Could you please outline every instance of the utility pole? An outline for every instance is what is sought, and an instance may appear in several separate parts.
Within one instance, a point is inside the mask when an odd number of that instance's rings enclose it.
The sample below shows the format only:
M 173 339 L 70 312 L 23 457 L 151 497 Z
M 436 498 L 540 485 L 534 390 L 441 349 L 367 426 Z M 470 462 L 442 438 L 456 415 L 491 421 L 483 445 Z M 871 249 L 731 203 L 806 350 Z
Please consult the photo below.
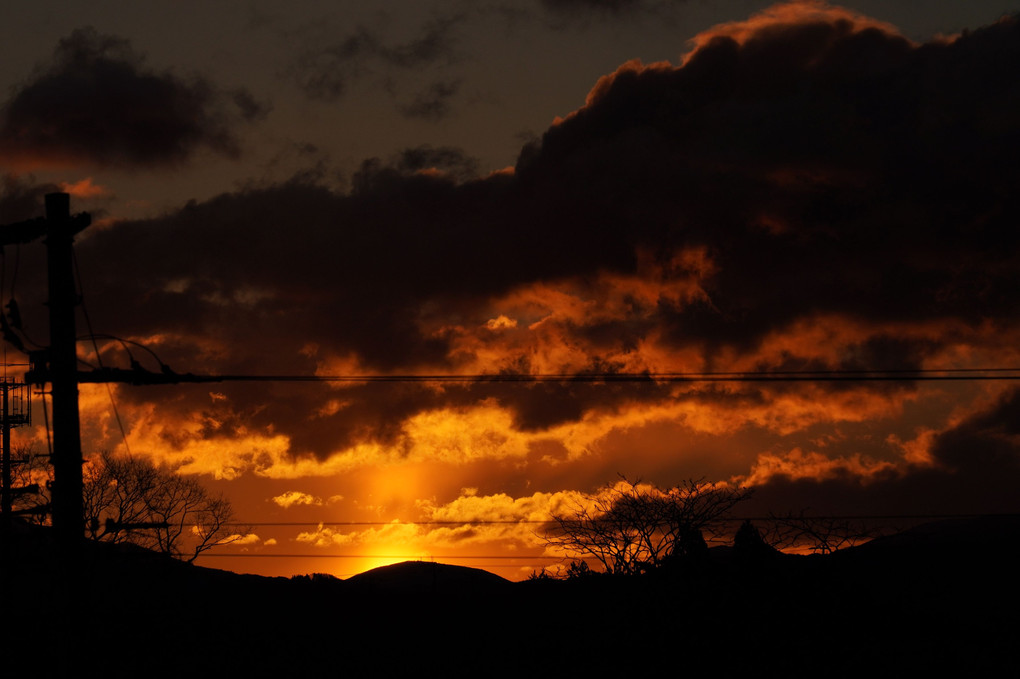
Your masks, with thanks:
M 73 236 L 85 226 L 76 230 L 69 213 L 69 193 L 52 193 L 45 196 L 47 234 L 44 241 L 48 251 L 48 265 L 50 344 L 47 353 L 52 394 L 53 424 L 53 456 L 54 480 L 52 492 L 53 524 L 58 542 L 68 545 L 82 540 L 84 535 L 82 466 L 83 460 L 81 449 L 75 318 L 74 309 L 78 302 L 73 275 Z
M 84 537 L 82 486 L 82 458 L 78 401 L 78 382 L 75 319 L 74 309 L 79 300 L 75 289 L 73 270 L 73 237 L 92 223 L 88 213 L 70 216 L 70 196 L 66 193 L 52 193 L 45 196 L 46 217 L 4 227 L 0 234 L 0 245 L 30 242 L 42 237 L 48 253 L 48 268 L 50 344 L 45 350 L 30 353 L 32 368 L 26 376 L 28 384 L 51 383 L 53 419 L 53 442 L 52 461 L 54 472 L 52 491 L 53 525 L 56 540 L 66 551 L 74 553 Z

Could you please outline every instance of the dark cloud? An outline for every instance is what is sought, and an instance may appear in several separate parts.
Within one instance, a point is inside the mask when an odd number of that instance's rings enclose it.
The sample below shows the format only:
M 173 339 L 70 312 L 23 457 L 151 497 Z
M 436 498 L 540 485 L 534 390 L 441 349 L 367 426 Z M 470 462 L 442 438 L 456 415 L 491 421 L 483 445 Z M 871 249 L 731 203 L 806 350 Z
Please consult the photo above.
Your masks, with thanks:
M 338 43 L 325 48 L 306 51 L 300 55 L 288 73 L 297 83 L 307 96 L 313 99 L 329 102 L 335 101 L 345 95 L 351 79 L 361 74 L 363 70 L 359 63 L 360 56 L 367 50 L 366 44 L 373 45 L 377 43 L 377 39 L 363 29 L 359 30 Z
M 477 178 L 479 165 L 477 159 L 466 155 L 462 149 L 447 146 L 435 147 L 428 145 L 422 145 L 417 147 L 405 149 L 399 153 L 392 164 L 395 169 L 402 173 L 411 173 L 435 169 L 446 173 L 461 182 Z
M 248 120 L 258 117 L 264 109 L 243 89 L 233 93 L 233 108 L 208 80 L 198 77 L 184 79 L 170 73 L 151 70 L 126 39 L 99 33 L 90 27 L 76 30 L 58 43 L 50 62 L 17 88 L 0 113 L 0 148 L 7 157 L 26 165 L 77 164 L 123 167 L 174 165 L 186 160 L 201 148 L 232 157 L 239 153 L 239 143 L 232 127 L 239 117 Z
M 545 15 L 551 28 L 558 30 L 570 28 L 587 28 L 594 22 L 605 21 L 618 22 L 628 20 L 637 20 L 650 17 L 660 21 L 672 21 L 672 9 L 683 0 L 539 0 L 538 4 Z
M 1010 226 L 1019 206 L 1006 185 L 1018 177 L 1009 159 L 1018 149 L 1020 134 L 1009 113 L 1020 89 L 994 74 L 1005 63 L 1020 63 L 1017 20 L 1008 20 L 955 41 L 914 47 L 897 35 L 841 20 L 770 24 L 739 41 L 725 34 L 706 41 L 681 68 L 628 66 L 598 84 L 585 107 L 546 133 L 539 148 L 522 155 L 518 168 L 520 182 L 541 189 L 552 186 L 593 236 L 623 246 L 622 233 L 649 247 L 668 250 L 681 243 L 705 246 L 719 270 L 707 283 L 712 305 L 663 310 L 661 321 L 676 341 L 751 345 L 765 333 L 808 313 L 839 312 L 877 321 L 948 317 L 967 322 L 1016 316 L 1017 231 Z
M 44 200 L 47 193 L 61 191 L 57 185 L 49 184 L 37 184 L 31 177 L 23 177 L 16 175 L 7 174 L 0 176 L 0 224 L 7 225 L 44 216 Z
M 307 342 L 334 347 L 337 337 L 372 366 L 411 366 L 426 360 L 442 360 L 447 344 L 444 339 L 423 337 L 417 328 L 425 299 L 483 295 L 514 279 L 511 271 L 495 277 L 487 274 L 483 255 L 490 233 L 474 229 L 475 219 L 487 214 L 493 228 L 503 220 L 491 213 L 505 188 L 495 181 L 459 188 L 447 174 L 423 174 L 416 171 L 428 163 L 461 172 L 471 163 L 450 149 L 412 149 L 398 159 L 399 167 L 369 161 L 353 179 L 354 194 L 341 197 L 322 187 L 296 182 L 276 187 L 220 197 L 158 220 L 124 224 L 96 233 L 81 244 L 81 254 L 105 280 L 98 293 L 120 312 L 119 333 L 142 334 L 172 326 L 197 335 L 207 333 L 240 346 L 285 342 L 290 357 Z M 247 325 L 261 317 L 257 343 Z M 476 203 L 474 215 L 464 212 L 465 201 Z M 135 282 L 130 289 L 118 284 L 125 276 Z M 477 281 L 467 293 L 461 287 L 466 280 Z
M 1013 390 L 1006 394 L 992 407 L 967 419 L 952 429 L 939 435 L 933 447 L 932 458 L 948 472 L 969 476 L 975 490 L 983 489 L 987 492 L 994 487 L 997 495 L 1015 488 L 1020 471 L 1020 390 Z
M 300 55 L 288 73 L 310 98 L 329 102 L 338 100 L 345 95 L 351 82 L 371 74 L 384 75 L 394 70 L 417 70 L 437 64 L 448 63 L 455 58 L 456 30 L 465 19 L 463 15 L 436 15 L 420 27 L 418 36 L 406 42 L 389 42 L 377 31 L 361 26 L 345 37 L 326 46 L 308 49 Z M 443 94 L 443 88 L 450 89 L 451 83 L 437 83 L 432 89 L 440 88 L 429 95 L 428 91 L 418 96 L 433 103 L 433 109 L 450 97 L 454 92 Z M 414 110 L 423 109 L 417 101 L 409 106 Z
M 618 13 L 640 9 L 646 4 L 644 0 L 541 0 L 542 6 L 551 11 L 562 13 L 595 12 L 603 12 Z
M 410 103 L 399 106 L 400 110 L 404 117 L 421 119 L 434 122 L 446 118 L 451 108 L 450 100 L 460 91 L 460 81 L 440 81 L 434 83 L 424 90 L 418 93 Z
M 1020 287 L 1018 175 L 1020 82 L 999 75 L 1020 62 L 1020 24 L 1012 18 L 952 41 L 918 46 L 874 25 L 812 14 L 809 20 L 773 21 L 705 37 L 682 67 L 627 65 L 595 86 L 587 104 L 522 152 L 515 172 L 475 178 L 475 164 L 456 149 L 426 146 L 409 149 L 388 161 L 365 161 L 346 195 L 328 190 L 313 177 L 218 197 L 157 219 L 121 223 L 83 238 L 79 253 L 96 327 L 125 337 L 161 336 L 160 353 L 178 371 L 307 373 L 343 361 L 369 371 L 457 370 L 474 360 L 464 338 L 501 312 L 494 302 L 529 285 L 575 290 L 578 298 L 600 311 L 599 281 L 607 277 L 663 286 L 696 281 L 702 292 L 689 297 L 621 292 L 618 312 L 544 322 L 543 331 L 561 335 L 565 346 L 596 358 L 624 354 L 651 340 L 665 352 L 700 356 L 705 369 L 729 369 L 725 361 L 745 357 L 761 368 L 914 368 L 949 342 L 972 342 L 980 329 L 1015 330 Z M 518 427 L 535 431 L 600 410 L 667 394 L 549 384 L 510 393 L 489 385 L 441 390 L 414 387 L 394 399 L 368 388 L 350 391 L 352 405 L 318 419 L 273 420 L 309 450 L 329 451 L 330 427 L 347 437 L 392 438 L 404 416 L 441 403 L 468 404 L 488 397 L 513 409 Z M 889 328 L 844 340 L 835 328 L 831 360 L 820 360 L 813 344 L 761 358 L 756 353 L 769 335 L 817 318 Z M 528 345 L 507 350 L 495 371 L 530 365 Z M 910 323 L 935 329 L 918 338 L 894 330 Z M 232 403 L 263 397 L 264 391 L 231 390 Z M 312 399 L 294 399 L 294 413 L 315 411 Z M 700 253 L 699 265 L 678 263 L 682 253 Z
M 870 480 L 864 480 L 849 472 L 835 474 L 826 479 L 793 479 L 780 475 L 756 489 L 753 506 L 778 513 L 803 511 L 817 515 L 912 515 L 925 513 L 966 515 L 979 514 L 1015 513 L 1020 511 L 1020 500 L 1015 491 L 1020 479 L 1020 429 L 1017 424 L 1020 413 L 1020 391 L 1013 389 L 991 407 L 974 415 L 937 436 L 932 447 L 932 464 L 919 465 L 904 469 L 889 469 Z
M 422 34 L 415 39 L 406 43 L 389 46 L 380 45 L 375 50 L 379 57 L 386 63 L 403 68 L 414 68 L 419 66 L 453 58 L 455 43 L 454 29 L 462 23 L 465 17 L 461 15 L 435 16 L 423 26 Z
M 242 119 L 248 122 L 255 122 L 263 119 L 268 115 L 271 110 L 271 105 L 267 102 L 259 101 L 248 91 L 244 89 L 239 89 L 232 92 L 232 99 Z

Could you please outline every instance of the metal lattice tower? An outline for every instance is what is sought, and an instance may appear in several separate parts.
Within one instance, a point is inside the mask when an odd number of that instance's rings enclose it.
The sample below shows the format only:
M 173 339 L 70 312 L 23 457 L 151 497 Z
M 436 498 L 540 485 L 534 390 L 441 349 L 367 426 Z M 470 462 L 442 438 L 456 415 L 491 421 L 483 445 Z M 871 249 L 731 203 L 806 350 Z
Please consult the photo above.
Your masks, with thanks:
M 15 495 L 35 491 L 31 486 L 18 488 L 13 487 L 13 461 L 11 455 L 11 429 L 31 424 L 31 394 L 27 384 L 23 383 L 5 381 L 0 383 L 0 393 L 2 397 L 0 415 L 0 428 L 2 428 L 2 464 L 0 464 L 0 508 L 5 526 L 10 526 L 13 515 L 13 503 Z

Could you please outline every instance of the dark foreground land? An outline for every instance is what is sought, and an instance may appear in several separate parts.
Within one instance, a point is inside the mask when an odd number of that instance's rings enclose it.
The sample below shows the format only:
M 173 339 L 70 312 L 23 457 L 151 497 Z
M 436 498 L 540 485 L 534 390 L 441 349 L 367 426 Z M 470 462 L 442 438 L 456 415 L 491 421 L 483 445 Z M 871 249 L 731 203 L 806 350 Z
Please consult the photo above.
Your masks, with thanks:
M 262 578 L 191 566 L 134 550 L 91 544 L 74 573 L 61 568 L 46 535 L 22 534 L 6 538 L 2 564 L 3 676 L 355 676 L 681 676 L 695 673 L 716 676 L 913 676 L 933 672 L 972 676 L 1020 676 L 1020 587 L 1017 582 L 1020 518 L 987 519 L 931 524 L 827 556 L 744 554 L 721 548 L 696 567 L 632 578 L 587 577 L 569 581 L 533 580 L 514 584 L 482 571 L 422 562 L 401 564 L 345 581 L 324 577 Z

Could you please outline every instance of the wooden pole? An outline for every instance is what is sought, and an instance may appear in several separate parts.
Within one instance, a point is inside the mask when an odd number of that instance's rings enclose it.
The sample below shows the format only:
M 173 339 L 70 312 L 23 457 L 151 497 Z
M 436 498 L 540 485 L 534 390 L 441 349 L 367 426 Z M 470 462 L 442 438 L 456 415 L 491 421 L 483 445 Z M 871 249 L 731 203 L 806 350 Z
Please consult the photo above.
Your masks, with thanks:
M 52 492 L 53 524 L 56 539 L 62 545 L 72 548 L 84 539 L 84 528 L 82 492 L 82 456 L 79 424 L 76 337 L 74 308 L 78 301 L 74 283 L 72 246 L 75 232 L 69 215 L 69 195 L 65 193 L 46 194 L 46 244 L 48 251 L 48 264 L 50 343 L 48 354 L 52 392 L 53 426 L 53 457 L 54 479 Z

